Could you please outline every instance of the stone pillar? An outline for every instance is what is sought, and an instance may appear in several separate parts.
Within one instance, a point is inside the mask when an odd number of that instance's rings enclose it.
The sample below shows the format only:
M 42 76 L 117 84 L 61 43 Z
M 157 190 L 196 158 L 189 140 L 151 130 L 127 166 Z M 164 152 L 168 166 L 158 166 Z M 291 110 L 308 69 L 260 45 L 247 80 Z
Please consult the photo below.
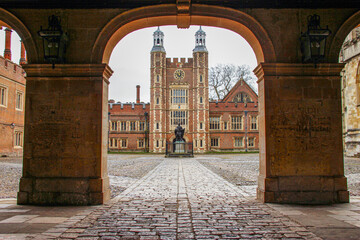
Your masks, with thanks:
M 57 64 L 53 70 L 50 64 L 30 64 L 24 66 L 27 76 L 25 123 L 23 174 L 20 183 L 20 189 L 18 193 L 18 204 L 51 205 L 88 205 L 104 203 L 110 199 L 109 181 L 107 173 L 107 146 L 108 110 L 107 106 L 108 92 L 108 81 L 113 71 L 105 64 Z
M 257 198 L 263 202 L 284 203 L 318 204 L 349 202 L 349 193 L 347 189 L 347 181 L 344 175 L 342 135 L 340 73 L 344 64 L 318 64 L 315 69 L 313 64 L 294 64 L 268 63 L 259 65 L 254 71 L 258 78 L 259 91 L 260 159 L 260 164 L 257 194 Z
M 19 62 L 20 65 L 23 65 L 27 63 L 26 58 L 26 54 L 25 47 L 23 41 L 21 41 L 21 54 Z
M 12 57 L 11 50 L 11 36 L 12 30 L 8 28 L 6 28 L 5 31 L 5 43 L 4 58 L 10 60 L 10 62 Z

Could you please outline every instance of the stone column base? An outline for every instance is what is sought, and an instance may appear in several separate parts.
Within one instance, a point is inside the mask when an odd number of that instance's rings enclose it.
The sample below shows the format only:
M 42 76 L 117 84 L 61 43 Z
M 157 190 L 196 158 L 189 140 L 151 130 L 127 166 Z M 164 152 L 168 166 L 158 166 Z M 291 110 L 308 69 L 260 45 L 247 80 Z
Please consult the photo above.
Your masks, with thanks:
M 96 205 L 106 203 L 110 198 L 109 178 L 78 178 L 23 178 L 20 179 L 20 190 L 18 193 L 17 204 L 45 205 Z
M 303 204 L 320 204 L 343 203 L 349 203 L 349 193 L 347 190 L 347 179 L 342 176 L 337 177 L 317 176 L 296 176 L 265 178 L 263 176 L 259 176 L 258 180 L 257 199 L 265 203 L 280 203 Z

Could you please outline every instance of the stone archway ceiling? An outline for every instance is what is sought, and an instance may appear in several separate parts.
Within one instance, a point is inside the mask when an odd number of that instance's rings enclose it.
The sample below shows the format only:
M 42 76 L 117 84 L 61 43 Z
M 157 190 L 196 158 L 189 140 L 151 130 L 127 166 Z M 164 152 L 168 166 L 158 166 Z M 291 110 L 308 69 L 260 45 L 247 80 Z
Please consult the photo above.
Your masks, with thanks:
M 66 8 L 70 9 L 97 8 L 134 8 L 158 4 L 174 4 L 176 0 L 74 0 L 51 1 L 45 0 L 0 0 L 0 5 L 4 8 L 30 8 L 34 9 L 51 8 Z M 327 1 L 325 7 L 323 0 L 264 0 L 246 0 L 242 1 L 226 0 L 192 0 L 191 4 L 200 4 L 215 5 L 234 8 L 310 8 L 349 8 L 360 7 L 360 0 Z
M 3 27 L 11 29 L 11 27 L 6 23 L 0 20 L 0 28 L 4 28 Z

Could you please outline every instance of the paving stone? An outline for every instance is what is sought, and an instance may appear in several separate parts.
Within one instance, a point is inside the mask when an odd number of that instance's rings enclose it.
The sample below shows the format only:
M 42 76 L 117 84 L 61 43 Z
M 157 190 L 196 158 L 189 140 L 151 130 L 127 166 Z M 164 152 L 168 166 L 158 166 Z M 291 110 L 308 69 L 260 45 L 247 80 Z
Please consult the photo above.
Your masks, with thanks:
M 147 175 L 117 197 L 115 201 L 109 206 L 101 208 L 87 216 L 71 218 L 78 221 L 77 225 L 90 226 L 78 236 L 81 238 L 122 239 L 228 239 L 249 238 L 254 239 L 301 238 L 308 239 L 316 236 L 266 205 L 247 199 L 238 188 L 217 175 L 194 159 L 166 159 Z M 76 229 L 73 233 L 71 228 L 59 238 L 59 239 L 73 237 L 69 234 L 78 233 Z

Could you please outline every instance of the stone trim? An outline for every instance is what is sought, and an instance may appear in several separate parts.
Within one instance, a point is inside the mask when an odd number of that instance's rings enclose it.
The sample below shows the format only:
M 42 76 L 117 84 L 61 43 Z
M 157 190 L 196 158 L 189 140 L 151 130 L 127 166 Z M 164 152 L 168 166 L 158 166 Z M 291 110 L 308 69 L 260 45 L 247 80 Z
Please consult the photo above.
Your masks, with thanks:
M 295 64 L 287 63 L 260 63 L 253 71 L 258 78 L 258 83 L 262 79 L 264 75 L 269 76 L 295 76 L 304 78 L 305 77 L 316 77 L 333 76 L 340 77 L 340 73 L 343 68 L 345 64 L 341 63 L 319 63 L 315 69 L 314 64 L 310 64 L 294 63 Z
M 27 74 L 27 80 L 33 80 L 34 77 L 37 80 L 64 80 L 64 78 L 71 80 L 99 80 L 103 79 L 105 82 L 109 83 L 109 79 L 114 71 L 106 64 L 56 64 L 54 69 L 51 64 L 28 64 L 23 66 Z

